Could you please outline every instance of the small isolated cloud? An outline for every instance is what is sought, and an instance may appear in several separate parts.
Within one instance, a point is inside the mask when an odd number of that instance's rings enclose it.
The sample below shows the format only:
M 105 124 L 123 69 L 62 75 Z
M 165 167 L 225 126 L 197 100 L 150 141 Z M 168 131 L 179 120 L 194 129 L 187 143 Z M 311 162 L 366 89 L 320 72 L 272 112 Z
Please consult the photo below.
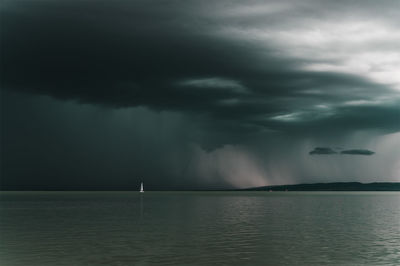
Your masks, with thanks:
M 328 147 L 315 147 L 317 148 L 313 148 L 315 149 L 309 152 L 310 155 L 319 154 L 324 154 L 322 155 L 331 154 L 336 154 L 337 152 L 332 149 Z
M 203 89 L 220 89 L 229 90 L 233 92 L 240 93 L 244 93 L 246 92 L 246 88 L 237 81 L 235 80 L 220 78 L 205 78 L 201 79 L 190 79 L 179 82 L 178 84 L 182 86 Z
M 336 154 L 339 152 L 329 147 L 317 147 L 313 150 L 308 153 L 311 155 L 325 155 Z M 348 150 L 343 150 L 339 153 L 341 154 L 358 155 L 373 155 L 375 152 L 365 149 L 352 149 Z
M 350 149 L 352 150 L 347 150 L 341 151 L 341 154 L 358 155 L 373 155 L 375 152 L 369 150 L 363 149 Z

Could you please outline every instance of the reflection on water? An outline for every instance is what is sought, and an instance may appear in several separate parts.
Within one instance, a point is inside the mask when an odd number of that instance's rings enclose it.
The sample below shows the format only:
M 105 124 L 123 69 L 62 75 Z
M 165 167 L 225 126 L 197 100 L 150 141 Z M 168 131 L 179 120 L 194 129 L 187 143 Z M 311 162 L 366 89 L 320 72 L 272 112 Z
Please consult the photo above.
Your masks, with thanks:
M 400 265 L 400 192 L 361 192 L 357 193 L 345 192 L 272 192 L 122 192 L 1 192 L 0 197 L 0 265 L 150 265 L 154 264 L 173 265 Z

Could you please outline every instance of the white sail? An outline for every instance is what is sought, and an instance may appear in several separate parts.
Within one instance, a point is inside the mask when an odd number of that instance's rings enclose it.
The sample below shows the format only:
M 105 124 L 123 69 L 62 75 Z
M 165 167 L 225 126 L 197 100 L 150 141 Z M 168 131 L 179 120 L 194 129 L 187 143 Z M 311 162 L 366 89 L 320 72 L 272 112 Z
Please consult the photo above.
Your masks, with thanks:
M 140 192 L 144 192 L 143 187 L 143 182 L 141 182 Z

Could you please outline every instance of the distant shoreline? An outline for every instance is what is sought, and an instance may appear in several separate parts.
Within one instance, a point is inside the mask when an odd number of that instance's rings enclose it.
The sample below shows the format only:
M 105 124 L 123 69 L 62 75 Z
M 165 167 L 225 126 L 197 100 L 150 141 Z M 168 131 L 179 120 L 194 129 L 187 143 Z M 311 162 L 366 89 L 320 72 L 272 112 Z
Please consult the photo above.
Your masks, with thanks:
M 371 183 L 351 182 L 333 182 L 329 183 L 311 183 L 288 185 L 278 185 L 270 186 L 254 187 L 250 188 L 240 189 L 240 191 L 400 191 L 400 182 L 375 182 Z

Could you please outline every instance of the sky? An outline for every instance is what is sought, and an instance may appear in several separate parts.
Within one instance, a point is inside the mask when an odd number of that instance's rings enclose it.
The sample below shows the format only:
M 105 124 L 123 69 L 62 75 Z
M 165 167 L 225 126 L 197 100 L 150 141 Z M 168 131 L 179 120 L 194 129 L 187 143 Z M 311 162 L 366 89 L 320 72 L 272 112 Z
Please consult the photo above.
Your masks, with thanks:
M 340 0 L 336 1 L 314 0 L 217 1 L 135 0 L 98 1 L 86 0 L 3 0 L 0 5 L 0 107 L 1 123 L 0 188 L 13 190 L 70 189 L 138 190 L 141 180 L 149 190 L 239 188 L 283 184 L 348 181 L 371 182 L 400 181 L 400 1 Z

